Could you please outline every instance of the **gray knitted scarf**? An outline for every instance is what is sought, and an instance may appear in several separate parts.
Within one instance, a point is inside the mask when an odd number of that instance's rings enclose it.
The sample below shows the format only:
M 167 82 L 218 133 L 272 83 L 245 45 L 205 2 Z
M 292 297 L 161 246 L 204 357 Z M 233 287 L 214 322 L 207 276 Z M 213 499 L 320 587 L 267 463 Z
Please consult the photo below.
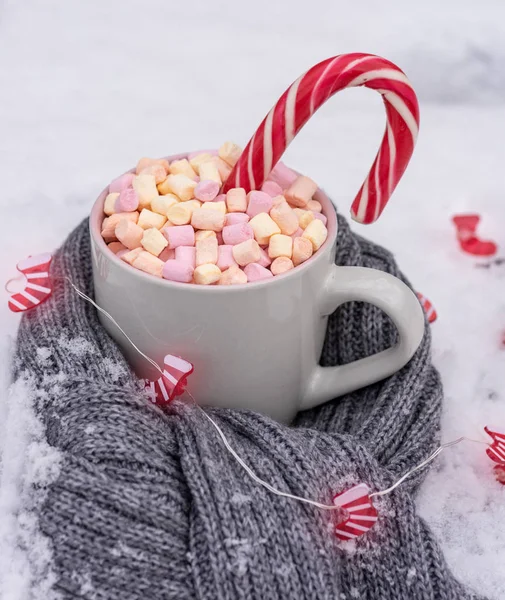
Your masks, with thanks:
M 95 309 L 78 297 L 63 277 L 68 276 L 82 290 L 92 296 L 91 261 L 88 225 L 85 221 L 69 237 L 52 262 L 56 288 L 50 300 L 22 318 L 17 345 L 15 376 L 32 378 L 39 390 L 37 409 L 49 444 L 59 449 L 63 458 L 58 478 L 49 486 L 38 514 L 39 529 L 52 543 L 56 591 L 63 597 L 110 600 L 193 599 L 464 600 L 476 597 L 454 579 L 430 530 L 416 514 L 414 497 L 427 471 L 421 471 L 376 503 L 381 518 L 368 534 L 352 542 L 339 542 L 334 534 L 334 516 L 329 512 L 273 495 L 250 479 L 227 451 L 212 426 L 196 408 L 177 402 L 165 413 L 149 403 L 120 352 L 98 322 Z M 424 459 L 438 446 L 442 391 L 440 379 L 430 360 L 430 335 L 428 327 L 423 342 L 410 363 L 391 378 L 301 414 L 289 428 L 251 411 L 209 410 L 236 450 L 261 478 L 293 494 L 331 503 L 332 495 L 362 481 L 373 490 L 383 489 Z M 346 363 L 381 350 L 395 343 L 395 330 L 388 318 L 372 305 L 349 302 L 330 317 L 321 363 L 326 366 Z M 390 252 L 351 233 L 347 222 L 339 216 L 337 264 L 372 267 L 402 277 Z M 48 349 L 45 362 L 37 359 L 41 348 Z

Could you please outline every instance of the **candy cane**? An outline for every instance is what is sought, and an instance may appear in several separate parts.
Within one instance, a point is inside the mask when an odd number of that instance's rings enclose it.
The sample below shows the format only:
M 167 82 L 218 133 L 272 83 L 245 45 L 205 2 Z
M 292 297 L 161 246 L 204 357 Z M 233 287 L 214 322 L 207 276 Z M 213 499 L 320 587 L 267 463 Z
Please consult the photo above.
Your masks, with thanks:
M 505 464 L 505 433 L 494 431 L 486 426 L 484 429 L 489 436 L 493 439 L 493 443 L 485 450 L 491 460 L 501 464 Z
M 234 187 L 243 187 L 248 191 L 260 188 L 292 140 L 316 110 L 337 92 L 345 88 L 364 86 L 376 90 L 382 95 L 386 110 L 387 120 L 386 130 L 378 153 L 370 171 L 351 207 L 352 218 L 361 223 L 372 223 L 380 216 L 407 166 L 413 152 L 419 128 L 419 111 L 417 97 L 407 77 L 395 64 L 374 55 L 353 53 L 330 58 L 314 66 L 291 85 L 284 93 L 265 118 L 249 142 L 232 171 L 223 188 L 224 193 Z
M 52 257 L 48 252 L 40 255 L 31 256 L 17 264 L 17 268 L 23 275 L 25 279 L 24 289 L 11 295 L 8 302 L 9 309 L 14 312 L 23 312 L 31 309 L 37 306 L 48 298 L 52 294 L 52 289 L 49 278 L 49 270 Z

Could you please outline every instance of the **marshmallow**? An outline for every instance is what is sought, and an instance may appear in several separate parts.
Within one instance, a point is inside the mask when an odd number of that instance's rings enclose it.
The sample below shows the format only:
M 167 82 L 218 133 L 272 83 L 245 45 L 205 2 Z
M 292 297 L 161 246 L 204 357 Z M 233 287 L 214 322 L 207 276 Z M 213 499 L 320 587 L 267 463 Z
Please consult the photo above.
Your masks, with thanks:
M 167 175 L 167 171 L 163 165 L 157 164 L 153 164 L 146 167 L 139 171 L 138 175 L 152 175 L 155 179 L 156 184 L 162 183 L 166 179 Z
M 266 268 L 258 263 L 251 263 L 245 266 L 244 271 L 247 277 L 247 282 L 253 282 L 271 278 L 273 278 L 273 274 Z
M 145 229 L 141 242 L 144 249 L 149 252 L 155 256 L 159 256 L 163 250 L 167 247 L 168 244 L 167 240 L 161 232 L 156 228 Z
M 165 263 L 158 258 L 146 251 L 142 251 L 133 261 L 132 266 L 138 269 L 155 276 L 161 278 L 163 269 Z
M 299 228 L 290 236 L 293 239 L 300 237 L 303 235 L 304 230 L 300 228 Z
M 214 181 L 221 187 L 222 181 L 218 169 L 214 161 L 206 161 L 201 164 L 199 168 L 199 175 L 201 181 L 210 180 Z
M 115 212 L 131 212 L 136 211 L 139 206 L 139 198 L 137 192 L 132 188 L 127 188 L 121 192 L 116 200 L 114 210 L 115 208 Z
M 164 195 L 158 196 L 151 201 L 151 209 L 152 211 L 162 215 L 167 216 L 169 208 L 175 204 L 180 203 L 178 197 L 173 194 L 168 194 Z
M 159 165 L 163 166 L 166 172 L 168 173 L 169 165 L 168 161 L 165 159 L 156 159 L 144 157 L 139 160 L 136 167 L 136 171 L 137 175 L 144 169 L 150 166 L 155 165 Z
M 290 258 L 284 257 L 278 257 L 271 263 L 270 269 L 273 275 L 279 275 L 284 273 L 294 268 L 293 262 Z
M 261 213 L 269 213 L 273 205 L 272 199 L 269 195 L 264 192 L 258 191 L 252 191 L 247 194 L 247 199 L 248 203 L 246 213 L 252 218 L 257 215 Z
M 140 213 L 137 212 L 115 213 L 104 220 L 102 224 L 102 229 L 101 234 L 106 243 L 116 241 L 115 230 L 116 227 L 119 222 L 124 219 L 137 223 L 138 218 Z
M 214 201 L 212 202 L 208 202 L 203 204 L 201 208 L 207 210 L 214 210 L 222 212 L 224 214 L 226 214 L 226 203 L 223 201 Z
M 224 243 L 222 236 L 222 232 L 216 232 L 216 238 L 218 242 L 219 245 L 223 245 Z
M 226 162 L 222 159 L 218 157 L 214 157 L 214 162 L 218 170 L 220 177 L 222 181 L 226 181 L 231 173 L 232 169 L 232 167 Z
M 195 242 L 201 240 L 211 237 L 212 238 L 217 239 L 216 232 L 208 230 L 200 230 L 195 232 Z
M 274 259 L 278 257 L 283 256 L 291 258 L 292 254 L 293 246 L 293 242 L 292 238 L 286 235 L 280 234 L 274 234 L 270 239 L 268 249 L 268 254 L 271 259 Z
M 141 209 L 150 207 L 152 200 L 158 196 L 158 190 L 156 186 L 154 175 L 141 174 L 143 175 L 138 175 L 134 178 L 132 183 L 133 189 L 137 192 L 139 201 L 139 208 Z
M 322 213 L 317 212 L 313 212 L 314 217 L 319 220 L 326 226 L 327 222 L 327 216 Z
M 274 181 L 280 185 L 283 189 L 287 187 L 293 183 L 298 177 L 297 173 L 288 167 L 281 161 L 279 161 L 272 170 L 267 179 Z
M 125 173 L 111 182 L 109 186 L 109 193 L 119 193 L 125 189 L 132 186 L 133 178 L 134 180 L 135 174 L 133 173 Z
M 247 283 L 248 279 L 247 275 L 235 264 L 230 267 L 222 273 L 219 281 L 219 285 L 230 285 L 243 284 Z
M 218 248 L 218 256 L 217 265 L 221 271 L 225 271 L 230 267 L 237 264 L 233 256 L 233 245 L 219 245 Z
M 214 200 L 218 194 L 220 187 L 219 183 L 215 181 L 211 180 L 201 180 L 197 185 L 194 192 L 195 198 L 203 202 L 208 202 Z
M 175 258 L 175 250 L 167 248 L 166 248 L 159 254 L 158 258 L 164 262 Z
M 118 242 L 112 242 L 108 244 L 108 248 L 115 254 L 119 252 L 125 250 L 129 250 L 122 243 Z
M 254 239 L 254 233 L 252 227 L 247 223 L 240 223 L 235 225 L 225 226 L 222 232 L 223 240 L 224 244 L 229 245 L 235 245 L 243 242 L 249 239 Z
M 279 204 L 283 202 L 287 202 L 284 196 L 283 195 L 279 195 L 272 198 L 272 200 L 273 206 L 277 206 Z
M 303 237 L 299 237 L 293 240 L 293 247 L 292 260 L 295 267 L 309 259 L 313 253 L 313 249 L 312 244 L 310 240 Z
M 186 262 L 175 259 L 165 261 L 162 271 L 162 277 L 168 280 L 184 283 L 192 283 L 194 268 Z
M 194 269 L 196 266 L 196 250 L 195 246 L 178 246 L 175 250 L 175 259 L 181 262 L 185 263 L 189 265 Z
M 219 210 L 205 210 L 203 207 L 194 211 L 191 218 L 191 224 L 196 229 L 213 230 L 211 231 L 220 232 L 224 226 L 225 215 Z
M 249 225 L 252 227 L 256 241 L 261 245 L 267 245 L 271 236 L 275 234 L 281 233 L 281 230 L 268 214 L 264 213 L 260 213 L 254 217 L 249 221 Z
M 317 185 L 311 178 L 304 176 L 298 176 L 296 179 L 285 192 L 284 194 L 288 202 L 293 206 L 301 208 L 306 207 L 307 203 L 311 200 L 313 195 L 317 190 Z
M 164 182 L 159 185 L 158 189 L 161 194 L 174 193 L 182 202 L 192 199 L 194 196 L 194 190 L 197 184 L 194 180 L 183 174 L 169 174 Z
M 282 195 L 283 191 L 280 185 L 273 181 L 266 181 L 262 184 L 261 189 L 261 191 L 266 193 L 272 197 L 273 198 L 278 197 L 276 196 Z
M 233 247 L 233 256 L 238 265 L 243 266 L 247 265 L 247 264 L 259 261 L 261 257 L 260 248 L 256 240 L 250 239 L 234 246 Z
M 143 238 L 144 230 L 143 228 L 133 222 L 123 218 L 115 227 L 115 237 L 127 248 L 131 250 L 139 247 Z
M 203 285 L 208 285 L 216 283 L 220 280 L 221 276 L 221 272 L 219 268 L 214 264 L 203 264 L 196 267 L 193 274 L 195 283 Z
M 299 228 L 298 216 L 283 198 L 282 201 L 272 207 L 270 211 L 270 216 L 272 219 L 278 226 L 282 234 L 291 235 Z
M 218 259 L 218 240 L 210 237 L 203 240 L 196 242 L 196 265 L 197 267 L 204 264 L 216 264 Z
M 227 213 L 226 215 L 225 222 L 225 226 L 236 225 L 234 224 L 243 223 L 247 223 L 250 219 L 249 215 L 248 215 L 244 213 Z
M 269 256 L 267 252 L 262 248 L 260 248 L 260 252 L 261 258 L 256 263 L 263 267 L 268 267 L 271 263 L 272 261 Z
M 219 148 L 218 152 L 218 156 L 228 164 L 232 167 L 234 167 L 239 158 L 242 153 L 242 149 L 237 145 L 229 141 L 227 141 Z
M 185 204 L 190 207 L 192 212 L 195 210 L 204 206 L 204 203 L 203 203 L 196 199 L 191 199 L 193 200 L 186 201 Z
M 115 192 L 113 193 L 109 193 L 106 197 L 104 203 L 104 213 L 109 216 L 115 213 L 115 203 L 120 194 L 119 192 Z
M 185 225 L 191 222 L 192 215 L 193 211 L 191 207 L 185 202 L 181 202 L 170 207 L 167 212 L 168 219 L 175 225 Z
M 174 249 L 180 246 L 195 246 L 195 233 L 193 227 L 190 225 L 183 225 L 181 226 L 175 226 L 162 229 L 162 233 L 168 242 L 168 248 Z
M 148 229 L 154 227 L 160 229 L 167 222 L 167 217 L 154 212 L 145 208 L 141 212 L 137 224 L 144 229 Z
M 139 247 L 129 251 L 126 253 L 122 254 L 120 258 L 124 261 L 130 265 L 133 265 L 134 260 L 138 257 L 140 253 L 144 252 L 144 251 L 140 245 Z
M 187 159 L 182 159 L 180 160 L 176 160 L 170 163 L 169 170 L 169 174 L 181 174 L 185 175 L 191 179 L 196 180 L 197 174 Z
M 306 204 L 306 209 L 311 211 L 314 212 L 321 213 L 322 211 L 322 207 L 321 203 L 315 200 L 311 200 Z
M 206 152 L 202 153 L 189 156 L 189 162 L 191 166 L 198 175 L 199 173 L 201 164 L 213 160 L 213 156 Z
M 227 192 L 226 197 L 226 201 L 228 212 L 232 213 L 245 212 L 247 208 L 247 198 L 245 190 L 242 188 L 232 188 Z
M 300 228 L 302 229 L 306 229 L 306 228 L 310 222 L 314 220 L 315 216 L 313 215 L 316 214 L 309 211 L 304 211 L 304 213 L 302 214 L 298 214 L 298 219 Z M 300 209 L 296 209 L 294 210 L 298 210 Z
M 314 251 L 317 251 L 325 241 L 329 232 L 323 222 L 318 219 L 314 219 L 306 228 L 302 236 L 302 237 L 307 239 L 311 241 Z

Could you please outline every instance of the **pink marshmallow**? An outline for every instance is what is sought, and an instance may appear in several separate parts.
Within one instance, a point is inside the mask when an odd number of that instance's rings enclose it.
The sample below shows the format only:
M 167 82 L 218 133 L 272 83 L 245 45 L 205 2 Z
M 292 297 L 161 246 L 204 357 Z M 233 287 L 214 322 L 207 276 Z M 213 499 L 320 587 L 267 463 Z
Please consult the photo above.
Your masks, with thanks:
M 175 258 L 177 261 L 185 263 L 189 265 L 194 269 L 196 266 L 196 247 L 192 246 L 178 246 L 175 250 Z
M 277 183 L 284 189 L 288 188 L 297 178 L 298 174 L 285 165 L 283 162 L 279 161 L 272 170 L 268 177 L 268 180 L 273 181 Z
M 218 242 L 219 245 L 223 245 L 224 244 L 223 235 L 222 237 L 222 232 L 216 232 L 216 238 Z
M 121 191 L 119 196 L 116 200 L 114 205 L 114 209 L 116 213 L 121 212 L 131 212 L 136 211 L 139 205 L 139 198 L 137 192 L 132 188 L 128 188 Z
M 133 178 L 134 180 L 135 174 L 133 173 L 125 173 L 111 182 L 109 186 L 109 193 L 119 193 L 128 188 L 132 186 Z
M 210 150 L 202 150 L 194 152 L 189 153 L 187 158 L 190 160 L 201 154 L 209 154 L 213 156 L 217 156 L 218 154 L 218 150 L 212 149 Z
M 326 227 L 327 222 L 327 218 L 324 214 L 317 212 L 312 211 L 315 218 L 323 222 L 323 223 Z
M 252 191 L 247 195 L 248 199 L 248 204 L 246 212 L 252 218 L 258 214 L 264 212 L 268 214 L 273 205 L 272 198 L 267 193 L 259 191 Z
M 161 231 L 169 243 L 168 246 L 169 249 L 174 249 L 180 246 L 195 246 L 195 233 L 193 227 L 190 225 L 180 225 L 178 226 L 164 227 Z
M 265 268 L 270 265 L 272 261 L 269 256 L 267 252 L 262 248 L 260 248 L 261 259 L 256 263 Z
M 273 278 L 273 274 L 269 270 L 262 266 L 258 263 L 250 263 L 244 267 L 244 271 L 247 276 L 248 282 L 253 282 L 262 280 L 270 278 Z
M 220 187 L 216 181 L 210 180 L 199 181 L 194 191 L 194 195 L 196 199 L 205 202 L 211 201 L 215 199 L 218 194 Z
M 254 232 L 251 226 L 247 223 L 238 223 L 238 224 L 226 226 L 223 228 L 222 235 L 224 244 L 232 246 L 254 238 Z
M 176 260 L 169 260 L 163 265 L 162 276 L 167 280 L 185 283 L 191 283 L 193 276 L 193 272 L 194 270 L 192 266 L 184 262 Z
M 221 201 L 226 202 L 226 194 L 218 194 L 213 201 L 215 202 L 219 202 Z
M 302 236 L 304 232 L 304 230 L 299 227 L 290 237 L 293 239 L 297 238 Z
M 158 258 L 164 262 L 175 258 L 175 250 L 173 249 L 169 249 L 167 246 L 158 256 Z
M 237 264 L 233 256 L 233 245 L 222 245 L 218 247 L 218 257 L 217 266 L 223 271 L 227 270 L 230 267 Z
M 265 181 L 261 187 L 261 191 L 262 191 L 266 193 L 273 198 L 278 197 L 276 196 L 282 195 L 283 191 L 279 184 L 273 181 Z
M 249 215 L 245 213 L 241 213 L 237 212 L 239 213 L 230 213 L 226 214 L 225 221 L 225 226 L 229 226 L 238 224 L 239 223 L 247 223 L 250 219 Z

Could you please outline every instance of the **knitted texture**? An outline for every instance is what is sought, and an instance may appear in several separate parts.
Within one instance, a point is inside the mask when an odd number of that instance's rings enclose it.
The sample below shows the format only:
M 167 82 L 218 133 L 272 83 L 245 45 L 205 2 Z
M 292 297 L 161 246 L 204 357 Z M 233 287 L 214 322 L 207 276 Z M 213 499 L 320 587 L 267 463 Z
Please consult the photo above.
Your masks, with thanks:
M 56 589 L 62 597 L 111 600 L 198 599 L 459 600 L 477 598 L 454 579 L 430 530 L 416 514 L 413 497 L 428 469 L 418 472 L 391 494 L 376 500 L 380 521 L 364 536 L 353 542 L 339 542 L 334 533 L 334 514 L 272 494 L 251 480 L 228 452 L 210 424 L 195 406 L 177 402 L 165 413 L 150 404 L 115 343 L 104 333 L 93 307 L 79 298 L 65 279 L 66 275 L 89 296 L 93 294 L 88 223 L 84 222 L 70 236 L 54 258 L 55 289 L 50 299 L 22 319 L 17 345 L 16 377 L 30 377 L 38 391 L 37 409 L 49 442 L 63 454 L 59 478 L 49 486 L 38 518 L 40 529 L 52 541 Z M 423 342 L 411 361 L 399 372 L 383 381 L 301 414 L 292 426 L 284 426 L 253 412 L 218 409 L 209 410 L 236 450 L 258 475 L 280 489 L 329 504 L 333 495 L 363 481 L 373 490 L 385 489 L 399 476 L 425 459 L 438 446 L 442 391 L 440 379 L 430 360 L 430 333 L 427 327 Z M 345 364 L 395 344 L 395 327 L 381 311 L 369 304 L 349 303 L 339 308 L 329 319 L 321 365 Z M 351 233 L 347 222 L 340 216 L 336 264 L 372 267 L 402 277 L 390 252 Z

